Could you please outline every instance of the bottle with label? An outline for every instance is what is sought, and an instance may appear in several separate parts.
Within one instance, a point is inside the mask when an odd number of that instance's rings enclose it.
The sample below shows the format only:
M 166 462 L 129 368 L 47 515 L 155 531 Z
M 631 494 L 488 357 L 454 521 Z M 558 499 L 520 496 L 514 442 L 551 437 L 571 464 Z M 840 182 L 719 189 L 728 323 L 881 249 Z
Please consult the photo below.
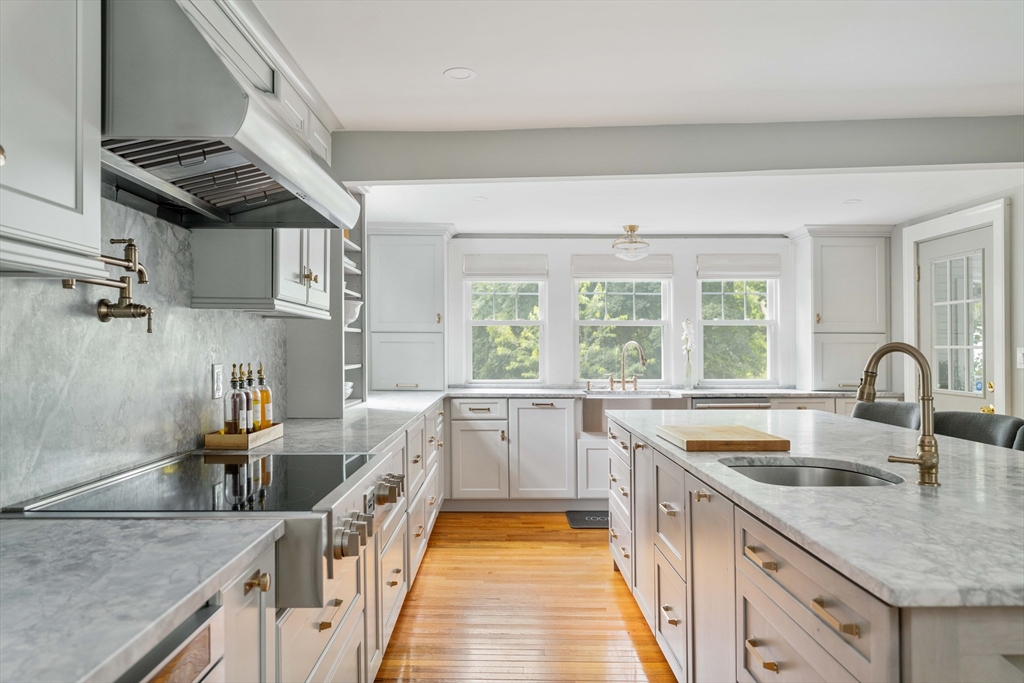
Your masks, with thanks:
M 242 363 L 238 364 L 239 372 L 239 389 L 244 395 L 246 404 L 245 421 L 241 433 L 253 433 L 253 405 L 252 394 L 246 386 L 245 381 L 245 371 Z
M 237 434 L 244 433 L 247 420 L 246 409 L 246 400 L 244 395 L 239 389 L 237 366 L 233 364 L 230 384 L 231 390 L 224 395 L 224 433 L 229 434 Z
M 252 431 L 259 431 L 262 427 L 261 392 L 255 385 L 251 362 L 246 365 L 248 369 L 246 382 L 246 386 L 252 398 L 252 410 L 253 414 L 252 423 Z
M 273 425 L 273 415 L 272 392 L 264 374 L 264 369 L 261 361 L 258 368 L 257 388 L 261 395 L 261 409 L 262 413 L 261 428 L 266 429 Z

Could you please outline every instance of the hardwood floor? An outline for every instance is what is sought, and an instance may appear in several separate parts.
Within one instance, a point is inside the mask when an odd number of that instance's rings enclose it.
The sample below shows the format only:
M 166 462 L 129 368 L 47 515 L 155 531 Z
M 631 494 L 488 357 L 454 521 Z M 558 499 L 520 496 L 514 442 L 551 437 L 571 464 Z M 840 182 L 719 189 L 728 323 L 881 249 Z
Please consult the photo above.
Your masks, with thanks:
M 413 589 L 409 593 L 378 675 L 377 682 L 408 681 L 640 681 L 675 682 L 670 669 L 620 574 L 613 570 L 605 530 L 571 530 L 563 513 L 440 513 Z

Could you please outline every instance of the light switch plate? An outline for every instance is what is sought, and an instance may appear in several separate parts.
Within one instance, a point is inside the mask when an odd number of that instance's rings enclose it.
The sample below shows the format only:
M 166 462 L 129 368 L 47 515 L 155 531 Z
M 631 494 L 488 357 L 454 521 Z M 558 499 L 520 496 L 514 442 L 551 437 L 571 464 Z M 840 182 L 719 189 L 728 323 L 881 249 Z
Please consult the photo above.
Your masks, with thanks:
M 212 364 L 211 381 L 211 387 L 212 399 L 219 399 L 223 397 L 223 368 L 222 364 Z
M 1024 347 L 1018 347 L 1016 350 L 1016 369 L 1024 369 Z

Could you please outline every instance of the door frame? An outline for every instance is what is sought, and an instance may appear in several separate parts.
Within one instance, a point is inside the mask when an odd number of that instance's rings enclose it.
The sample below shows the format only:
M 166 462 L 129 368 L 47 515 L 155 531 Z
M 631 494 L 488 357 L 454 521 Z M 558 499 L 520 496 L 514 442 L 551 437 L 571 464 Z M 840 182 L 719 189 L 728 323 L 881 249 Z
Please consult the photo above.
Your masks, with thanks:
M 993 379 L 997 387 L 993 401 L 997 413 L 1006 414 L 1009 408 L 1009 384 L 1010 380 L 1008 327 L 1006 323 L 1009 314 L 1007 293 L 1005 284 L 1008 273 L 1007 229 L 1010 224 L 1010 204 L 1006 197 L 904 228 L 903 233 L 904 340 L 917 347 L 918 339 L 919 304 L 917 269 L 919 265 L 918 248 L 920 243 L 991 225 L 993 236 L 993 256 L 991 260 L 992 302 L 986 302 L 993 312 Z M 914 363 L 904 363 L 904 385 L 908 394 L 911 387 L 917 387 L 917 369 Z

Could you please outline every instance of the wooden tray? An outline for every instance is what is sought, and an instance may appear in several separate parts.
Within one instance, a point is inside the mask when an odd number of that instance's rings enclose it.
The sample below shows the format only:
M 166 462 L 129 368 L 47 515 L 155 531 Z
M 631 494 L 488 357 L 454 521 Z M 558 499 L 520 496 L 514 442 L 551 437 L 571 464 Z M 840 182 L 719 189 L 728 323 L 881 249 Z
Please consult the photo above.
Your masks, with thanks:
M 270 427 L 250 434 L 223 434 L 216 432 L 205 434 L 204 448 L 214 450 L 248 450 L 283 437 L 283 423 L 273 423 Z
M 688 451 L 699 452 L 785 451 L 790 451 L 790 441 L 764 432 L 740 425 L 656 425 L 656 431 L 658 436 Z

